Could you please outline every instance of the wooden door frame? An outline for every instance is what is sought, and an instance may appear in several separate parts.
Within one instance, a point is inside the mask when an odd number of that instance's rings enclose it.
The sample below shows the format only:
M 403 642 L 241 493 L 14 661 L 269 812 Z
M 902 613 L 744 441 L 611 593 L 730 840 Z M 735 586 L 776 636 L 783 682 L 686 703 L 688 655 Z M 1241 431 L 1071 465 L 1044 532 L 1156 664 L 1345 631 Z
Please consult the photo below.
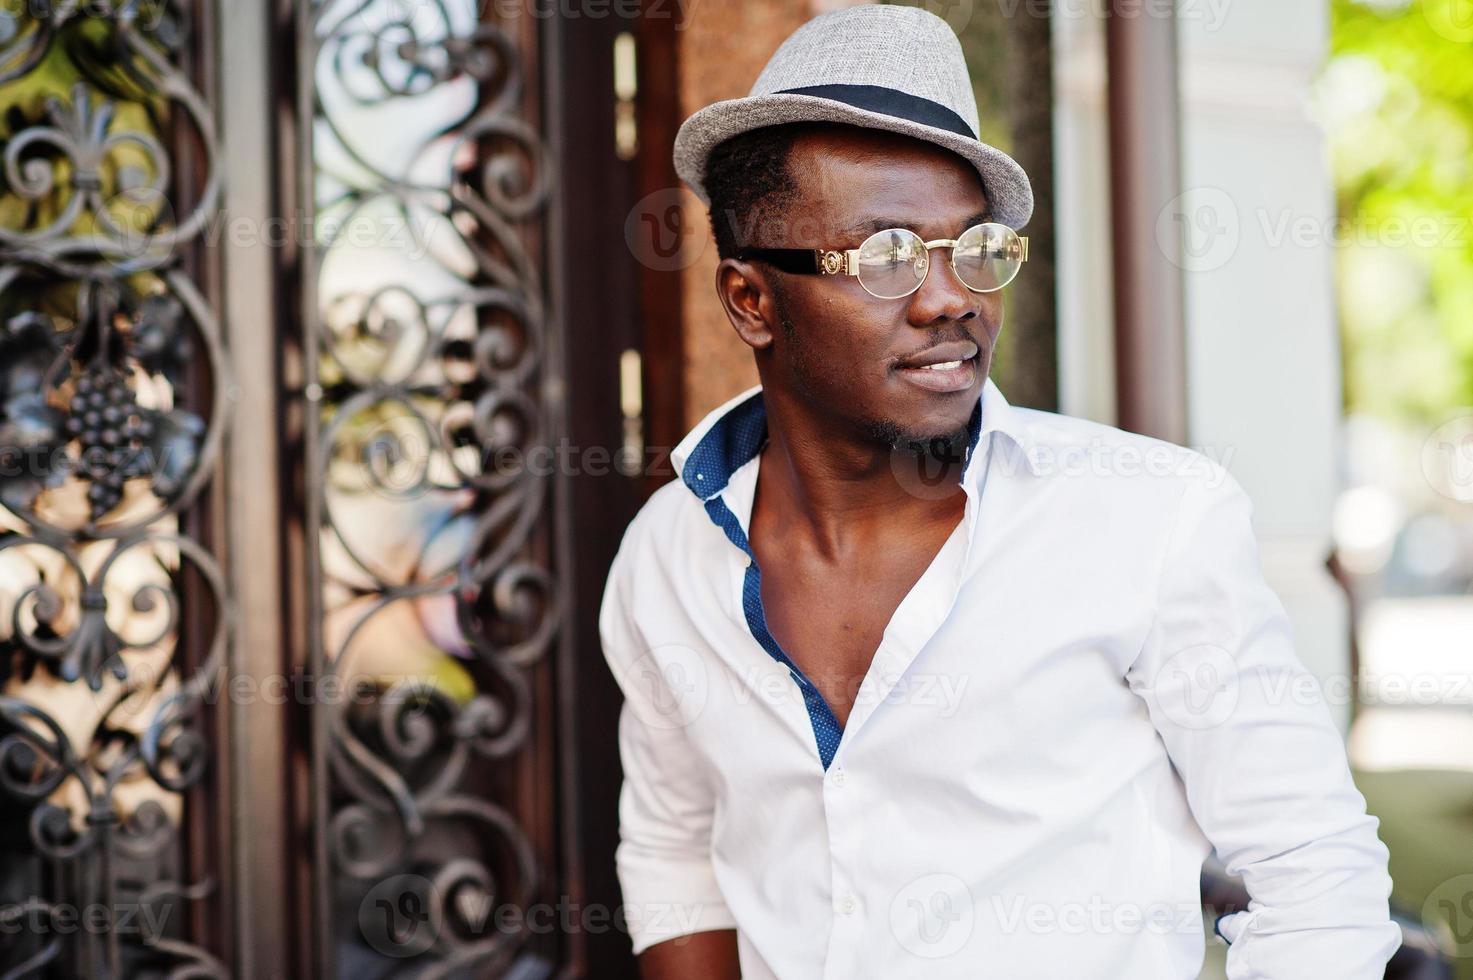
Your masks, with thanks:
M 639 262 L 626 235 L 626 225 L 637 203 L 651 194 L 677 187 L 670 150 L 679 115 L 675 57 L 678 20 L 644 15 L 633 21 L 612 16 L 566 18 L 558 26 L 562 72 L 553 101 L 559 121 L 550 136 L 559 162 L 553 294 L 565 330 L 567 391 L 566 434 L 571 446 L 619 450 L 623 441 L 619 362 L 625 349 L 642 352 L 645 462 L 642 475 L 630 477 L 610 470 L 571 473 L 565 512 L 570 515 L 570 621 L 566 624 L 573 662 L 563 703 L 570 736 L 564 757 L 570 812 L 576 816 L 573 876 L 582 892 L 574 898 L 587 906 L 618 910 L 621 901 L 614 865 L 621 772 L 616 738 L 621 695 L 602 658 L 597 619 L 607 572 L 628 523 L 651 491 L 668 478 L 668 451 L 684 431 L 683 357 L 680 271 L 659 271 Z M 618 160 L 614 147 L 613 48 L 618 33 L 633 32 L 638 52 L 638 153 L 631 161 Z M 636 975 L 627 931 L 610 929 L 577 936 L 574 975 L 617 979 Z

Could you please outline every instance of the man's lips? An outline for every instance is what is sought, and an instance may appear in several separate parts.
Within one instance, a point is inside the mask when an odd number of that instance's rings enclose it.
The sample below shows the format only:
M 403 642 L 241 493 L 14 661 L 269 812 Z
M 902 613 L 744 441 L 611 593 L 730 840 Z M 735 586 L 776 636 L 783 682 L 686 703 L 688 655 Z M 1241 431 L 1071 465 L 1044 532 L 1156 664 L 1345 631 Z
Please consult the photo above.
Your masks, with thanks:
M 979 348 L 972 341 L 955 341 L 940 344 L 905 358 L 897 364 L 896 374 L 917 386 L 935 392 L 954 392 L 968 389 L 975 383 Z
M 903 369 L 924 368 L 937 365 L 945 365 L 951 362 L 970 360 L 980 352 L 976 343 L 969 341 L 950 341 L 935 345 L 917 353 L 906 356 L 897 362 L 897 367 Z

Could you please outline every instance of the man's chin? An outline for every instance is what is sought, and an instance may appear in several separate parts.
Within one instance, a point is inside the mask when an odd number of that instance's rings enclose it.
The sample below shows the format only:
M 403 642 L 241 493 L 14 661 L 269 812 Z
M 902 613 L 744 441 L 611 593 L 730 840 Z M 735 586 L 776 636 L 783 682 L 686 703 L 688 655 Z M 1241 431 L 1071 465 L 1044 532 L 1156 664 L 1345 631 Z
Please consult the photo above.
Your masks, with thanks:
M 968 425 L 938 429 L 934 427 L 920 428 L 905 427 L 892 420 L 883 420 L 872 427 L 872 435 L 893 452 L 948 461 L 958 461 L 964 456 L 970 437 Z

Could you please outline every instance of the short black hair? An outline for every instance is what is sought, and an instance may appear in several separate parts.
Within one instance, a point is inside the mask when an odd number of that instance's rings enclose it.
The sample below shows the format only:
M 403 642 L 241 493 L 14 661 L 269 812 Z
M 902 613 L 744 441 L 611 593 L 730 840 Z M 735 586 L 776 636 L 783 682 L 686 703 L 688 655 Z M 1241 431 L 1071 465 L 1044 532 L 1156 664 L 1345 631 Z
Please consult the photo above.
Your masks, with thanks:
M 703 181 L 709 204 L 709 218 L 720 258 L 732 257 L 743 246 L 781 244 L 747 240 L 755 229 L 770 221 L 793 200 L 797 189 L 789 165 L 792 147 L 798 135 L 815 127 L 811 122 L 793 122 L 760 128 L 736 135 L 718 144 L 707 156 Z

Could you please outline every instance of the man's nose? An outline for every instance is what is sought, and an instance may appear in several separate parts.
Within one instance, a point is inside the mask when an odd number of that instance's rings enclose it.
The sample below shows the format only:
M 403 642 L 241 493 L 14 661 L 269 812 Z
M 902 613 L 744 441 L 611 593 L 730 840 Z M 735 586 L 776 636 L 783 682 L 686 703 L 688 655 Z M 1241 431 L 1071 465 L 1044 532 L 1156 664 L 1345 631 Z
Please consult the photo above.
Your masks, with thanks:
M 929 252 L 929 269 L 919 289 L 913 294 L 907 318 L 914 326 L 923 327 L 946 321 L 968 319 L 977 315 L 978 295 L 969 290 L 958 277 L 951 263 L 949 249 L 937 248 Z

